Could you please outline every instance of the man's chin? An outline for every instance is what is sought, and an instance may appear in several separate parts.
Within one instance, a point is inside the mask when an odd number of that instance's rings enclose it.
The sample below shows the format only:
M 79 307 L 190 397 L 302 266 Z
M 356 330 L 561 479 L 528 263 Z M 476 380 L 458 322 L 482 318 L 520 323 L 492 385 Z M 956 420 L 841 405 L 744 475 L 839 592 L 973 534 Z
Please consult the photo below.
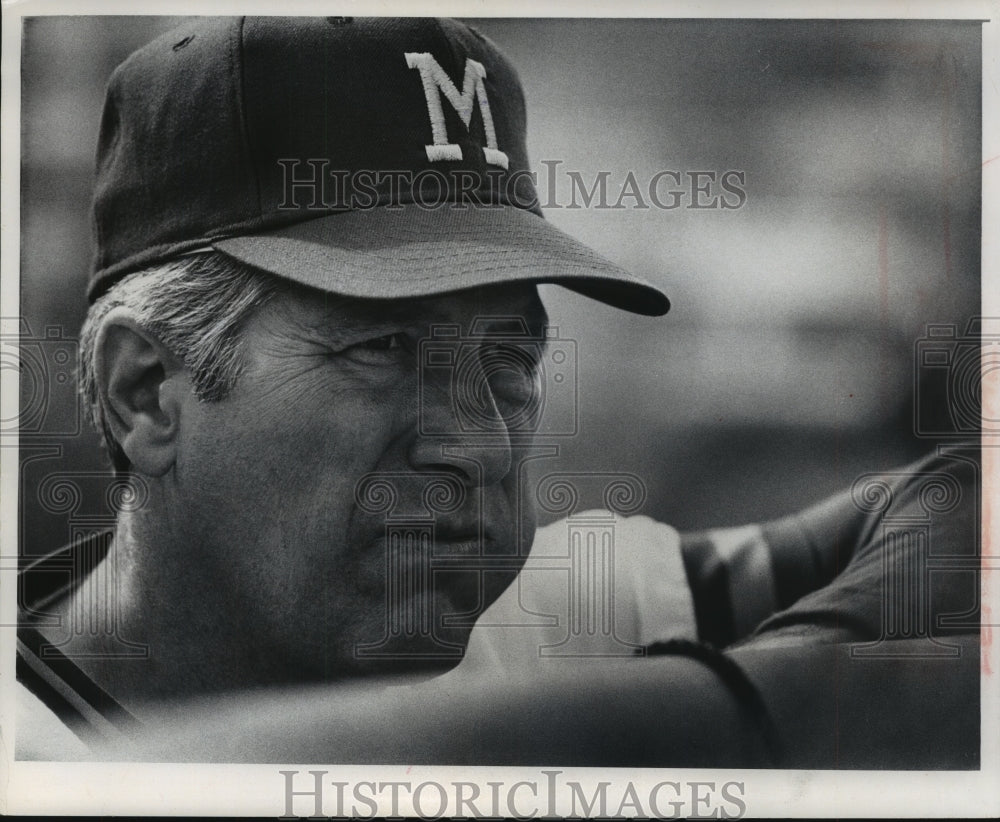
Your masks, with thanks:
M 367 609 L 367 617 L 337 631 L 333 619 L 326 620 L 327 634 L 314 637 L 316 644 L 310 658 L 321 666 L 311 665 L 315 678 L 325 681 L 373 676 L 413 675 L 434 676 L 451 670 L 463 660 L 475 622 L 499 594 L 494 586 L 482 591 L 477 583 L 472 585 L 439 586 L 433 595 L 409 596 L 398 601 L 393 609 L 377 603 Z

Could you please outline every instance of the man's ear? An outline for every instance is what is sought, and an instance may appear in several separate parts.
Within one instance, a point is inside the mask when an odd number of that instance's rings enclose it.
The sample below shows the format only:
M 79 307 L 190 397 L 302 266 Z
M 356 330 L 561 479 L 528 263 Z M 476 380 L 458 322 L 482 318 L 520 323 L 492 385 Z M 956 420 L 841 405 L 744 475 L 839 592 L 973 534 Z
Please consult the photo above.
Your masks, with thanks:
M 126 309 L 116 307 L 103 319 L 95 341 L 96 379 L 108 426 L 136 471 L 149 476 L 163 476 L 174 464 L 184 399 L 191 393 L 190 379 L 181 361 L 156 336 L 140 326 Z

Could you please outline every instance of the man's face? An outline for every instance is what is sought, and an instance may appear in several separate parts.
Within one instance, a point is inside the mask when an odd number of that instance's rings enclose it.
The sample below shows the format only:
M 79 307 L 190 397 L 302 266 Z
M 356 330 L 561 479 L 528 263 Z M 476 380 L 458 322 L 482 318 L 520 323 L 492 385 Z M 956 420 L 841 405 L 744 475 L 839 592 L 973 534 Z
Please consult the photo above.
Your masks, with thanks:
M 534 521 L 528 505 L 518 506 L 521 446 L 505 434 L 504 418 L 539 388 L 529 369 L 476 367 L 478 353 L 486 365 L 497 341 L 489 332 L 510 329 L 510 317 L 522 318 L 533 338 L 541 337 L 546 317 L 534 285 L 476 290 L 431 298 L 393 301 L 345 300 L 297 287 L 279 294 L 254 315 L 243 333 L 245 367 L 232 394 L 220 402 L 185 405 L 176 468 L 177 530 L 185 535 L 205 573 L 217 582 L 219 619 L 233 620 L 252 651 L 262 680 L 330 678 L 356 672 L 439 667 L 457 662 L 474 620 L 514 578 L 533 537 Z M 454 388 L 448 367 L 421 368 L 421 343 L 440 324 L 458 325 L 466 377 Z M 462 426 L 454 403 L 471 405 L 488 434 Z M 483 571 L 491 559 L 497 570 Z

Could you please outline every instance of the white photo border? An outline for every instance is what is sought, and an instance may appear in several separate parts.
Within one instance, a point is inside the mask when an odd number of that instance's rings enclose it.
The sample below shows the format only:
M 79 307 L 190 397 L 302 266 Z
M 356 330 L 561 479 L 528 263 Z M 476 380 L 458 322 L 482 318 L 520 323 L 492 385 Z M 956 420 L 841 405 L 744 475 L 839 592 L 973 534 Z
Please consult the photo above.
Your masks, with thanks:
M 0 727 L 4 728 L 0 765 L 0 812 L 7 814 L 122 814 L 281 815 L 285 801 L 279 769 L 327 769 L 330 779 L 390 781 L 402 779 L 545 781 L 540 768 L 419 767 L 408 771 L 402 766 L 364 767 L 298 763 L 266 765 L 186 765 L 14 762 L 12 728 L 14 631 L 0 631 Z M 994 816 L 1000 813 L 1000 647 L 997 632 L 983 628 L 984 674 L 981 691 L 982 750 L 981 769 L 973 772 L 755 771 L 670 769 L 669 779 L 746 782 L 747 817 Z M 778 18 L 935 18 L 983 20 L 982 249 L 982 315 L 1000 317 L 1000 246 L 993 239 L 1000 215 L 1000 0 L 977 2 L 735 2 L 609 3 L 530 0 L 467 2 L 423 0 L 418 12 L 456 16 L 733 17 Z M 22 18 L 38 15 L 134 14 L 137 6 L 128 0 L 3 2 L 2 225 L 0 296 L 3 317 L 18 317 L 19 277 L 20 38 Z M 327 13 L 334 4 L 353 14 L 413 14 L 417 9 L 401 0 L 336 4 L 291 0 L 279 4 L 217 0 L 196 2 L 144 2 L 143 15 L 264 13 L 301 14 Z M 9 625 L 16 620 L 16 580 L 8 558 L 17 557 L 17 448 L 3 448 L 0 454 L 0 519 L 4 524 L 0 546 L 0 622 Z M 1000 550 L 1000 441 L 984 441 L 983 552 L 995 556 Z M 609 769 L 563 768 L 562 780 L 577 779 L 590 792 L 600 779 L 622 778 L 647 787 L 664 778 L 663 770 L 645 769 L 618 773 Z M 1000 614 L 1000 586 L 996 570 L 983 572 L 983 614 Z M 5 420 L 17 415 L 17 380 L 4 370 L 0 402 Z M 1000 397 L 995 391 L 983 397 L 985 418 L 1000 419 Z M 568 813 L 565 797 L 560 797 L 557 813 Z

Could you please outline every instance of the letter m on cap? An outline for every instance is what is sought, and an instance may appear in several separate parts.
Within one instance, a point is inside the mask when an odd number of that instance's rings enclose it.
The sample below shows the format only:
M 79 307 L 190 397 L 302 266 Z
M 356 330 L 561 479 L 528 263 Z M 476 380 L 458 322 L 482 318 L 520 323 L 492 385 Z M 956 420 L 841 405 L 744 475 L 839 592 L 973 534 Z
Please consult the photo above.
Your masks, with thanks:
M 469 128 L 474 107 L 478 100 L 485 131 L 487 145 L 483 150 L 487 163 L 508 169 L 508 156 L 498 148 L 495 130 L 484 82 L 486 74 L 484 66 L 470 58 L 466 59 L 463 87 L 461 93 L 431 53 L 404 53 L 409 68 L 419 70 L 421 77 L 432 127 L 433 144 L 425 146 L 429 161 L 461 160 L 463 155 L 459 145 L 449 143 L 441 97 L 445 97 L 459 116 L 465 126 Z

